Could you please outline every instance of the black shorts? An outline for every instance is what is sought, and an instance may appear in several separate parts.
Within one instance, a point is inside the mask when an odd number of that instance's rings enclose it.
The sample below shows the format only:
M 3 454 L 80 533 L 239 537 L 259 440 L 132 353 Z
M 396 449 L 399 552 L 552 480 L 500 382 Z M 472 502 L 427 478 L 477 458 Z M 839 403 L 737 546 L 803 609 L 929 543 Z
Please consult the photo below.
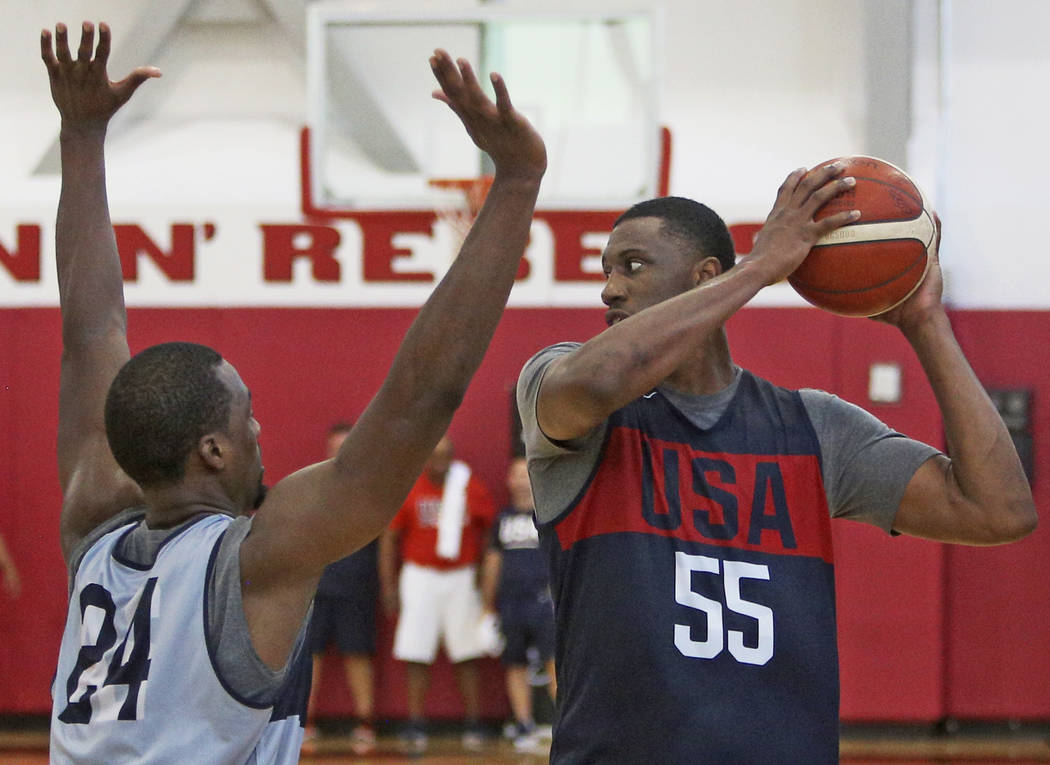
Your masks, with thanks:
M 314 600 L 313 611 L 307 634 L 307 645 L 310 652 L 316 654 L 323 653 L 329 644 L 334 643 L 341 654 L 375 655 L 376 597 L 370 591 L 367 597 L 352 598 L 328 597 L 319 593 Z
M 553 656 L 555 641 L 555 620 L 552 600 L 548 592 L 504 599 L 500 604 L 500 627 L 506 642 L 501 658 L 504 665 L 528 665 L 528 647 L 535 647 L 541 661 L 545 663 Z

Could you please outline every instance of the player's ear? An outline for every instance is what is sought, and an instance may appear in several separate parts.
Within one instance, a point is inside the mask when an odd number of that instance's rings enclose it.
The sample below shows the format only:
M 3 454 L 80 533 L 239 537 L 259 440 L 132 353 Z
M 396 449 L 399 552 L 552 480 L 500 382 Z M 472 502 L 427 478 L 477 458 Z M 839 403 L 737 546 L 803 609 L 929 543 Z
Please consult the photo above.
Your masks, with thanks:
M 225 468 L 226 450 L 227 442 L 217 433 L 207 433 L 198 440 L 197 447 L 197 453 L 206 466 L 214 470 L 221 470 Z
M 713 257 L 707 257 L 698 260 L 695 264 L 693 270 L 693 279 L 694 287 L 721 274 L 722 270 L 721 264 L 717 258 Z

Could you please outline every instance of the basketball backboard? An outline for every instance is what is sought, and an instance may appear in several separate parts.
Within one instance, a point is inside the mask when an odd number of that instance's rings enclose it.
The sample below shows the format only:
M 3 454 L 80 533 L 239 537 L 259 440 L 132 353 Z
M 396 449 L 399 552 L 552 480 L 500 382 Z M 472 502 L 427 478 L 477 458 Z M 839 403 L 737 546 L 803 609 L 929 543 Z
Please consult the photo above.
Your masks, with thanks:
M 427 60 L 436 47 L 471 61 L 487 89 L 489 71 L 499 71 L 506 81 L 516 107 L 532 121 L 547 142 L 548 166 L 538 205 L 546 209 L 620 209 L 659 192 L 664 141 L 659 125 L 658 17 L 653 10 L 540 13 L 488 7 L 452 12 L 362 10 L 364 4 L 324 0 L 308 6 L 308 131 L 304 146 L 304 195 L 317 211 L 435 209 L 459 192 L 432 184 L 438 178 L 474 178 L 491 172 L 487 158 L 473 146 L 453 112 L 430 96 L 436 85 Z

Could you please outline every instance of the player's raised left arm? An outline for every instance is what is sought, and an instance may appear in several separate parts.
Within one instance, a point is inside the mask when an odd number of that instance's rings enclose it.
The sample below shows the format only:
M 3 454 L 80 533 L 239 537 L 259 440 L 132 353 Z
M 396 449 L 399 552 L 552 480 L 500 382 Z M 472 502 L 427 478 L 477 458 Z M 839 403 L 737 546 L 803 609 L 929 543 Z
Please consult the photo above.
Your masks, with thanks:
M 63 350 L 61 367 L 57 455 L 63 498 L 61 541 L 65 556 L 87 532 L 116 512 L 140 499 L 139 487 L 118 468 L 106 441 L 103 417 L 104 404 L 110 383 L 129 355 L 121 268 L 108 210 L 103 145 L 109 120 L 145 80 L 160 74 L 155 68 L 141 67 L 119 82 L 109 81 L 106 68 L 110 47 L 110 31 L 104 23 L 99 26 L 96 50 L 94 25 L 84 22 L 75 58 L 70 49 L 65 25 L 56 25 L 54 47 L 50 30 L 41 31 L 41 55 L 48 72 L 51 94 L 61 116 L 60 141 L 62 180 L 56 227 L 56 253 L 62 321 Z
M 1007 428 L 974 373 L 957 342 L 941 300 L 942 286 L 940 266 L 935 259 L 921 288 L 900 307 L 877 318 L 898 327 L 914 349 L 932 387 L 942 415 L 950 458 L 940 456 L 930 459 L 918 469 L 907 486 L 892 527 L 905 534 L 947 542 L 977 545 L 1001 544 L 1023 538 L 1037 527 L 1037 516 L 1030 488 Z

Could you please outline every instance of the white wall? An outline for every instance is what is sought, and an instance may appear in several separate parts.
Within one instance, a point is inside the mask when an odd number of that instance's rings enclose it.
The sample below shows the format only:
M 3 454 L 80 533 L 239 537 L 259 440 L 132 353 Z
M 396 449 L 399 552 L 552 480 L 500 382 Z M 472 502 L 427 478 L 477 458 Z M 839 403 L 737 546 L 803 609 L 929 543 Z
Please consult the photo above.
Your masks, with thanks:
M 136 120 L 114 127 L 109 146 L 110 190 L 115 217 L 133 217 L 149 207 L 168 211 L 260 207 L 294 221 L 298 213 L 298 129 L 306 118 L 305 71 L 299 43 L 276 21 L 265 0 L 199 0 L 195 3 L 112 0 L 0 0 L 5 25 L 0 53 L 0 243 L 10 246 L 17 221 L 53 222 L 58 178 L 32 173 L 56 139 L 58 123 L 39 56 L 38 30 L 61 19 L 75 28 L 79 19 L 109 20 L 115 31 L 113 75 L 121 75 L 134 63 L 155 63 L 166 77 L 146 84 Z M 762 220 L 783 177 L 793 168 L 840 155 L 865 152 L 865 90 L 863 0 L 667 0 L 663 2 L 666 43 L 663 58 L 662 121 L 672 128 L 675 144 L 671 191 L 710 202 L 730 222 Z M 1050 64 L 1050 5 L 1037 0 L 943 0 L 950 9 L 951 42 L 943 71 L 927 30 L 919 27 L 917 96 L 937 99 L 936 74 L 945 75 L 944 108 L 916 109 L 917 135 L 912 147 L 913 174 L 936 200 L 945 224 L 944 256 L 952 301 L 963 307 L 1040 308 L 1050 307 L 1050 259 L 1043 255 L 1039 233 L 1044 203 L 1046 96 Z M 148 40 L 150 24 L 164 8 L 190 8 L 182 24 L 161 40 Z M 937 0 L 915 0 L 916 9 L 936 19 Z M 798 304 L 790 293 L 774 291 L 765 302 Z M 431 0 L 429 7 L 464 6 L 463 0 Z M 0 305 L 9 291 L 0 268 Z
M 942 163 L 942 216 L 945 222 L 945 259 L 951 261 L 952 293 L 959 306 L 997 308 L 1045 308 L 1050 305 L 1050 253 L 1042 240 L 1050 195 L 1050 156 L 1045 148 L 1050 129 L 1050 4 L 1036 0 L 999 0 L 995 3 L 954 0 L 951 9 L 942 140 L 946 156 Z

